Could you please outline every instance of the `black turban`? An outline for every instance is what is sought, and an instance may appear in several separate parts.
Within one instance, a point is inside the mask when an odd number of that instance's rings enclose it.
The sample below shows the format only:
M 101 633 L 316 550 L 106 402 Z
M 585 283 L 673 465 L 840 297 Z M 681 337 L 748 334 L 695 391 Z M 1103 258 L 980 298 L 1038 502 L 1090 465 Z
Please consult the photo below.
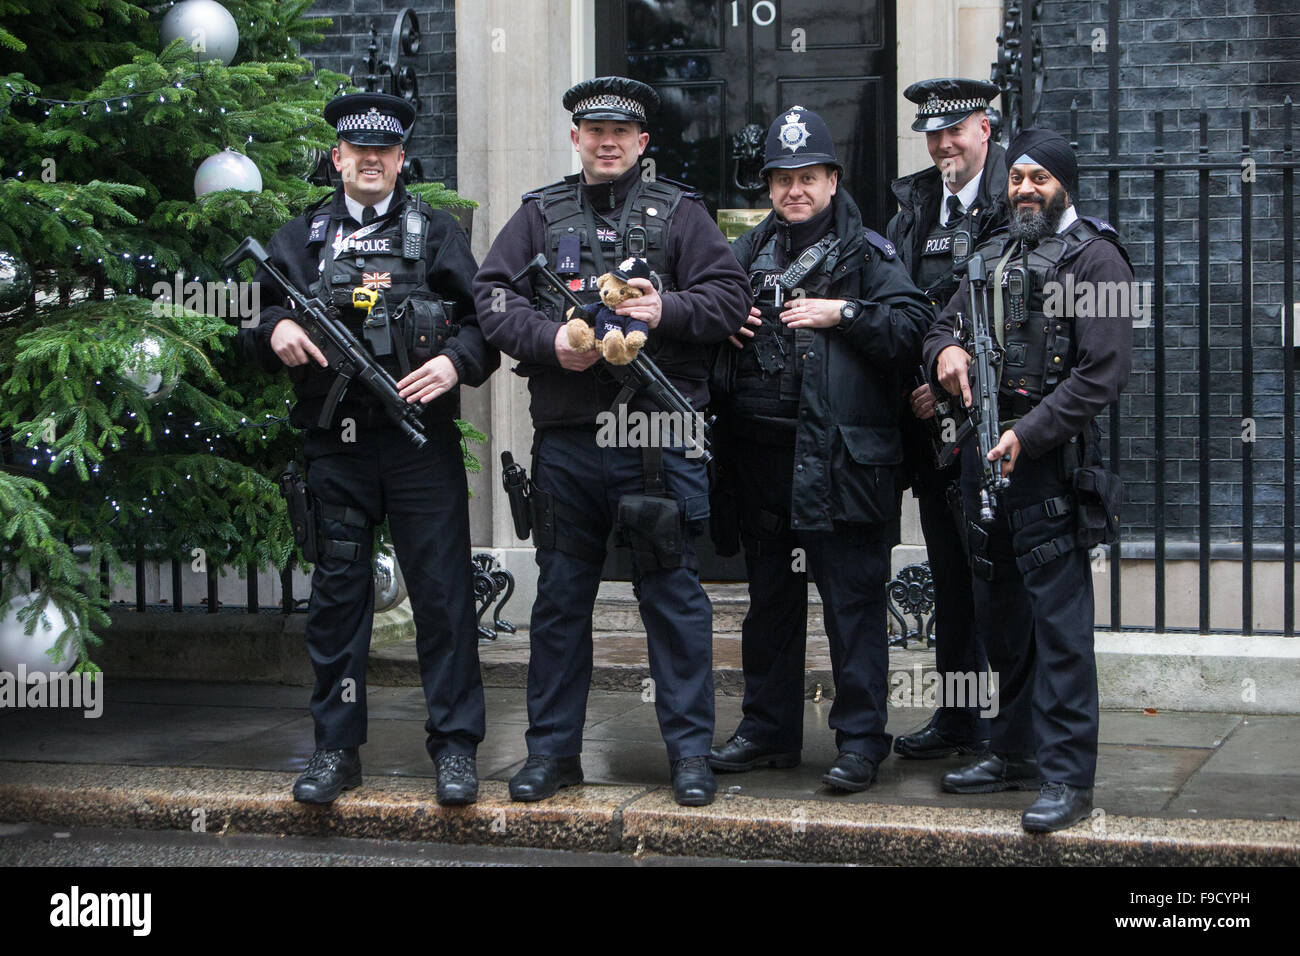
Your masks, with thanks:
M 1011 143 L 1007 151 L 1008 166 L 1013 166 L 1029 160 L 1045 169 L 1061 183 L 1072 199 L 1077 191 L 1078 164 L 1074 152 L 1067 141 L 1061 134 L 1047 128 L 1030 128 L 1022 131 Z

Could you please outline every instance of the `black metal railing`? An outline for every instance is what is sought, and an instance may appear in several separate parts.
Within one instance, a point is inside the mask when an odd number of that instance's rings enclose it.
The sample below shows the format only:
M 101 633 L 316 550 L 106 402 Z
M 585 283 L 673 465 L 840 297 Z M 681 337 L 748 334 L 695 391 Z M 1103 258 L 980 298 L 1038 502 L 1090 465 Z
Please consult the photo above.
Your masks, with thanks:
M 1231 188 L 1215 189 L 1217 176 L 1240 181 L 1240 288 L 1236 291 L 1241 311 L 1240 346 L 1241 420 L 1254 421 L 1257 347 L 1254 340 L 1254 224 L 1270 220 L 1256 209 L 1254 184 L 1259 177 L 1276 173 L 1280 178 L 1281 215 L 1278 227 L 1282 249 L 1282 405 L 1283 440 L 1281 553 L 1266 548 L 1283 562 L 1282 634 L 1294 636 L 1295 491 L 1294 240 L 1294 183 L 1297 164 L 1293 149 L 1292 97 L 1284 99 L 1281 157 L 1270 161 L 1253 153 L 1250 110 L 1240 111 L 1240 153 L 1231 160 L 1211 157 L 1208 111 L 1199 110 L 1195 161 L 1170 163 L 1166 151 L 1165 112 L 1154 112 L 1155 143 L 1150 162 L 1120 161 L 1115 84 L 1112 76 L 1108 156 L 1104 162 L 1081 157 L 1080 176 L 1106 176 L 1109 219 L 1124 228 L 1119 215 L 1122 181 L 1150 178 L 1152 205 L 1152 343 L 1154 458 L 1153 494 L 1154 628 L 1166 631 L 1168 600 L 1166 576 L 1168 484 L 1166 443 L 1168 439 L 1166 331 L 1166 225 L 1167 187 L 1170 177 L 1193 176 L 1196 182 L 1198 370 L 1197 393 L 1197 498 L 1198 632 L 1211 631 L 1212 496 L 1211 405 L 1215 382 L 1212 366 L 1211 308 L 1214 301 L 1211 266 L 1237 260 L 1211 257 L 1211 199 L 1231 196 Z M 1241 441 L 1241 634 L 1254 634 L 1256 537 L 1256 457 L 1252 441 Z M 1124 629 L 1121 601 L 1121 543 L 1109 545 L 1111 628 Z M 1122 424 L 1118 402 L 1109 409 L 1109 468 L 1123 476 L 1121 448 Z M 1078 102 L 1071 103 L 1070 142 L 1078 149 Z M 1129 186 L 1128 197 L 1146 192 Z

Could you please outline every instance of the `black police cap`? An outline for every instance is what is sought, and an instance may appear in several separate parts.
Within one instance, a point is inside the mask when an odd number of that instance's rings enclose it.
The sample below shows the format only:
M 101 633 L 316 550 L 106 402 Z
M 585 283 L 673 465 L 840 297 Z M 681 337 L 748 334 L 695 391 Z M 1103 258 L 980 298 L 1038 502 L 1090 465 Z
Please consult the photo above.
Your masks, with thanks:
M 987 109 L 991 100 L 999 94 L 999 88 L 991 82 L 959 78 L 935 78 L 914 83 L 904 90 L 905 98 L 918 105 L 917 115 L 911 127 L 915 132 L 935 132 L 958 124 L 973 112 Z
M 628 120 L 648 124 L 648 115 L 658 108 L 660 101 L 658 93 L 646 84 L 626 77 L 606 76 L 580 82 L 565 92 L 563 99 L 563 107 L 572 113 L 575 124 L 579 119 L 598 120 Z
M 761 172 L 765 174 L 775 168 L 798 168 L 819 164 L 828 164 L 843 172 L 836 156 L 834 142 L 826 124 L 816 113 L 796 105 L 783 112 L 770 126 L 765 143 L 765 164 Z
M 337 131 L 340 138 L 349 143 L 360 146 L 391 146 L 403 143 L 416 118 L 416 107 L 407 100 L 387 94 L 366 92 L 350 94 L 334 99 L 324 107 L 323 116 Z

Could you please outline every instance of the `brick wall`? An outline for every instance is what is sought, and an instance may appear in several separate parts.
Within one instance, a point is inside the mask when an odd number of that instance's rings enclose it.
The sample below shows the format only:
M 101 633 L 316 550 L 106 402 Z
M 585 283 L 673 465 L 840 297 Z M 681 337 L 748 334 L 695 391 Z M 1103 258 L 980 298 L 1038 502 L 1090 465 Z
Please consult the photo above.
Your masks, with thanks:
M 1150 162 L 1155 142 L 1155 112 L 1165 112 L 1165 154 L 1169 162 L 1195 162 L 1198 144 L 1198 110 L 1207 109 L 1211 161 L 1241 163 L 1241 110 L 1250 109 L 1252 154 L 1258 162 L 1281 160 L 1284 95 L 1300 101 L 1300 14 L 1291 0 L 1120 0 L 1119 35 L 1105 38 L 1119 48 L 1119 161 Z M 1198 190 L 1196 173 L 1166 175 L 1165 299 L 1167 540 L 1196 539 L 1200 456 L 1207 451 L 1198 448 L 1199 381 Z M 1211 517 L 1215 542 L 1241 541 L 1242 455 L 1241 173 L 1236 170 L 1213 172 L 1210 187 L 1211 371 Z M 1253 188 L 1253 345 L 1255 541 L 1281 540 L 1282 504 L 1281 193 L 1281 174 L 1259 170 Z M 1093 52 L 1094 28 L 1108 29 L 1109 0 L 1045 0 L 1041 17 L 1045 83 L 1038 123 L 1069 134 L 1071 100 L 1078 101 L 1080 165 L 1108 159 L 1108 52 Z M 1150 539 L 1154 522 L 1154 329 L 1135 332 L 1133 373 L 1121 403 L 1120 449 L 1128 502 L 1125 512 L 1129 540 Z M 1153 209 L 1151 173 L 1121 174 L 1118 225 L 1141 281 L 1153 279 Z M 1084 175 L 1077 200 L 1083 213 L 1108 217 L 1106 175 Z
M 302 47 L 302 54 L 319 69 L 328 69 L 347 74 L 351 67 L 356 84 L 363 85 L 372 24 L 379 33 L 379 61 L 388 60 L 389 43 L 396 16 L 406 5 L 413 8 L 418 18 L 421 37 L 420 51 L 412 57 L 401 53 L 399 67 L 408 63 L 416 68 L 419 94 L 419 113 L 415 130 L 407 148 L 407 156 L 421 159 L 426 179 L 456 188 L 456 74 L 454 0 L 429 0 L 407 4 L 393 0 L 319 0 L 307 14 L 334 19 L 320 44 Z

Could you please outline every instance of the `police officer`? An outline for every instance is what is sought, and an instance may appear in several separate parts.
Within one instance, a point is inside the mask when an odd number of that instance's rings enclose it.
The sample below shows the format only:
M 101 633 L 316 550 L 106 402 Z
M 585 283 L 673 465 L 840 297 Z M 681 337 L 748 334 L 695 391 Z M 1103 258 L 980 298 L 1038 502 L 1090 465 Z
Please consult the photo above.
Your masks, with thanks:
M 521 361 L 516 371 L 528 378 L 535 435 L 533 453 L 536 559 L 541 573 L 530 628 L 528 760 L 509 783 L 513 800 L 534 802 L 581 781 L 582 730 L 592 665 L 592 614 L 609 532 L 620 513 L 633 549 L 641 615 L 646 629 L 656 711 L 669 756 L 675 800 L 686 806 L 711 803 L 717 786 L 707 761 L 714 721 L 711 606 L 698 580 L 697 561 L 690 540 L 709 516 L 705 467 L 681 448 L 642 448 L 597 440 L 597 415 L 612 408 L 622 389 L 598 350 L 574 352 L 563 327 L 564 302 L 538 283 L 511 280 L 539 252 L 584 302 L 597 299 L 596 278 L 633 254 L 642 254 L 661 281 L 661 291 L 645 278 L 629 280 L 643 292 L 616 311 L 645 321 L 651 329 L 645 351 L 697 409 L 708 400 L 706 345 L 722 341 L 741 326 L 749 302 L 745 277 L 697 193 L 684 185 L 647 175 L 638 161 L 650 138 L 645 126 L 659 98 L 650 86 L 622 77 L 604 77 L 582 82 L 567 91 L 562 102 L 574 119 L 570 135 L 583 172 L 525 195 L 522 206 L 500 232 L 475 279 L 474 292 L 484 332 L 490 342 Z M 651 513 L 669 516 L 666 537 L 639 534 L 640 518 Z M 653 412 L 655 407 L 636 395 L 627 414 Z
M 821 596 L 836 688 L 829 720 L 840 753 L 821 780 L 835 789 L 858 792 L 871 786 L 891 738 L 885 731 L 888 658 L 885 591 L 900 502 L 902 449 L 899 430 L 903 390 L 919 363 L 921 341 L 934 316 L 932 306 L 911 281 L 893 243 L 864 226 L 857 204 L 839 182 L 841 173 L 830 132 L 818 114 L 796 105 L 777 117 L 768 131 L 764 169 L 774 211 L 732 247 L 756 295 L 746 327 L 720 350 L 715 380 L 727 399 L 720 413 L 728 428 L 729 474 L 734 477 L 751 602 L 741 634 L 745 689 L 742 722 L 728 741 L 711 752 L 715 770 L 742 771 L 761 766 L 794 767 L 802 748 L 808 566 L 812 568 Z
M 406 401 L 423 405 L 428 444 L 419 451 L 401 434 L 363 384 L 352 383 L 332 416 L 325 401 L 335 379 L 324 356 L 266 273 L 257 274 L 266 304 L 255 327 L 240 332 L 246 354 L 269 372 L 287 365 L 298 398 L 290 422 L 305 431 L 307 482 L 318 515 L 320 538 L 306 625 L 307 643 L 316 676 L 312 698 L 316 751 L 292 790 L 297 801 L 325 804 L 362 783 L 358 749 L 367 739 L 365 679 L 373 611 L 372 537 L 386 513 L 413 607 L 419 665 L 428 706 L 427 749 L 437 768 L 437 800 L 444 804 L 471 804 L 477 796 L 476 749 L 484 734 L 484 709 L 473 609 L 466 477 L 457 425 L 459 384 L 480 385 L 500 362 L 477 328 L 471 286 L 476 265 L 464 234 L 454 219 L 407 192 L 399 176 L 404 156 L 402 143 L 415 118 L 414 106 L 397 97 L 367 92 L 340 97 L 327 105 L 323 115 L 339 132 L 332 159 L 343 180 L 336 192 L 278 230 L 267 247 L 271 261 L 301 290 L 310 290 L 332 306 L 393 374 Z M 353 289 L 360 286 L 382 293 L 394 322 L 381 336 L 361 329 L 366 313 L 351 307 Z
M 1099 467 L 1097 415 L 1122 392 L 1131 366 L 1131 305 L 1113 299 L 1115 315 L 1092 302 L 1078 308 L 1065 294 L 1091 294 L 1134 280 L 1129 260 L 1111 225 L 1077 213 L 1072 201 L 1077 187 L 1077 163 L 1067 141 L 1052 130 L 1028 129 L 1009 145 L 1008 197 L 1012 210 L 1010 225 L 979 248 L 987 266 L 992 303 L 990 323 L 1004 349 L 999 381 L 1000 440 L 987 456 L 1009 476 L 1009 487 L 996 497 L 992 523 L 971 525 L 975 607 L 999 692 L 999 711 L 992 721 L 989 757 L 942 778 L 945 792 L 969 793 L 1038 788 L 1039 796 L 1021 817 L 1026 831 L 1049 831 L 1067 827 L 1090 814 L 1097 753 L 1098 698 L 1094 652 L 1094 601 L 1087 547 L 1114 535 L 1118 506 L 1118 480 Z M 970 310 L 966 279 L 925 340 L 925 361 L 939 383 L 969 406 L 968 355 L 951 333 L 956 315 Z M 963 487 L 968 513 L 975 516 L 983 466 L 972 442 L 962 453 Z
M 911 129 L 924 133 L 933 165 L 891 184 L 900 208 L 886 229 L 915 282 L 941 310 L 957 289 L 959 267 L 972 250 L 1007 221 L 1005 152 L 992 138 L 987 110 L 999 87 L 986 81 L 940 78 L 911 84 L 903 95 L 919 106 Z M 922 382 L 911 393 L 903 431 L 908 476 L 918 507 L 935 593 L 936 669 L 942 674 L 980 675 L 988 669 L 982 643 L 976 634 L 956 457 L 944 468 L 936 468 L 936 444 L 943 446 L 945 427 L 955 439 L 954 425 L 936 421 L 934 395 L 928 383 Z M 973 701 L 941 700 L 939 708 L 924 729 L 895 738 L 894 751 L 902 757 L 924 759 L 985 752 L 989 727 Z M 964 686 L 945 678 L 943 688 Z

